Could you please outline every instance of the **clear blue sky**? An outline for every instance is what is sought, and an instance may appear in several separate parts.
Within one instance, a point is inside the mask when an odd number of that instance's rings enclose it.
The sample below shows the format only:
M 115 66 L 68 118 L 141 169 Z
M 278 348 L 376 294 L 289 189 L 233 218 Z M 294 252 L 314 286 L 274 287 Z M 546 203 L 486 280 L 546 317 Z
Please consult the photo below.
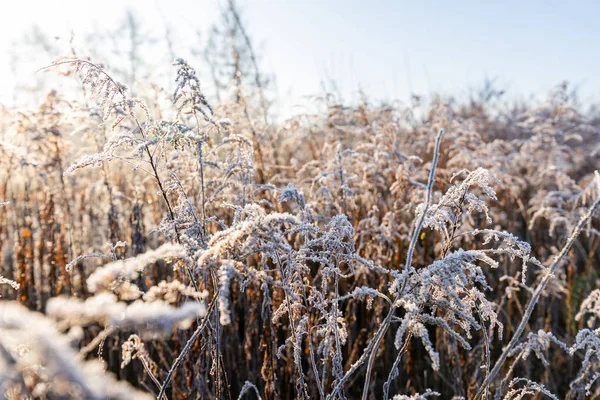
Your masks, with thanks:
M 563 79 L 581 87 L 582 99 L 600 100 L 600 1 L 442 1 L 240 0 L 249 32 L 261 50 L 263 67 L 275 74 L 285 111 L 302 102 L 302 96 L 319 93 L 321 80 L 334 76 L 346 98 L 355 98 L 359 84 L 372 98 L 407 99 L 411 91 L 420 94 L 435 92 L 458 95 L 482 83 L 485 77 L 495 78 L 514 95 L 544 94 Z M 178 32 L 175 47 L 185 58 L 192 35 L 191 26 L 207 26 L 216 19 L 219 0 L 97 1 L 70 0 L 60 1 L 1 2 L 0 54 L 34 22 L 53 35 L 64 36 L 72 28 L 76 34 L 89 31 L 93 25 L 113 27 L 126 8 L 134 9 L 146 24 L 160 36 L 162 25 L 157 3 Z M 11 86 L 6 63 L 0 65 L 0 101 L 6 101 Z

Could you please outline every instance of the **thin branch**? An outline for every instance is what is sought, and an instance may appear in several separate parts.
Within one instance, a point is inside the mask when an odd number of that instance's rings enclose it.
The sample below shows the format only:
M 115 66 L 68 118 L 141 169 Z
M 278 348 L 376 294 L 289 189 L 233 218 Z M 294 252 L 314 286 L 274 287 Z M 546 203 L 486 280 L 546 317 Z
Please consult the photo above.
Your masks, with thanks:
M 534 292 L 528 304 L 523 317 L 513 336 L 496 363 L 494 367 L 482 384 L 474 399 L 477 400 L 482 397 L 484 393 L 498 373 L 509 355 L 518 343 L 527 325 L 535 307 L 548 283 L 552 278 L 561 261 L 573 245 L 586 224 L 591 218 L 600 205 L 600 197 L 598 197 L 589 209 L 587 213 L 582 217 L 572 232 L 563 248 L 555 258 L 544 277 L 540 282 Z
M 166 389 L 170 382 L 176 370 L 183 361 L 183 360 L 200 333 L 205 329 L 210 319 L 210 314 L 215 306 L 218 295 L 213 297 L 213 299 L 210 304 L 203 322 L 199 324 L 197 328 L 185 345 L 181 352 L 174 362 L 165 379 L 160 389 L 157 399 L 161 399 L 165 393 Z

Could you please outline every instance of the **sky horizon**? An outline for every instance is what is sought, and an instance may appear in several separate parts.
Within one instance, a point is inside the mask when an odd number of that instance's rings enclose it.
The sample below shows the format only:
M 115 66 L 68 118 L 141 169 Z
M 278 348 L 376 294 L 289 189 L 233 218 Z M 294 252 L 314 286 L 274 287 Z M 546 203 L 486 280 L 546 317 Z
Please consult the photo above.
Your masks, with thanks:
M 382 1 L 366 2 L 266 0 L 239 0 L 248 31 L 261 55 L 261 66 L 276 77 L 280 111 L 287 114 L 301 111 L 305 97 L 322 93 L 321 82 L 333 77 L 344 99 L 357 100 L 359 87 L 372 99 L 407 101 L 412 93 L 423 95 L 434 93 L 458 96 L 465 95 L 470 89 L 481 86 L 486 79 L 495 79 L 498 87 L 524 99 L 532 95 L 543 97 L 564 79 L 579 90 L 582 101 L 597 102 L 600 92 L 600 79 L 595 69 L 600 57 L 594 46 L 600 43 L 600 27 L 595 20 L 600 13 L 600 3 L 585 1 L 574 2 L 538 1 L 522 4 L 514 0 L 498 4 L 463 1 L 457 3 Z M 8 64 L 10 46 L 36 24 L 51 37 L 67 38 L 72 30 L 80 38 L 96 28 L 114 28 L 128 9 L 132 10 L 154 37 L 161 38 L 165 20 L 176 29 L 174 49 L 186 59 L 196 27 L 208 27 L 219 18 L 219 0 L 192 1 L 180 0 L 146 2 L 107 0 L 100 2 L 67 0 L 56 2 L 25 1 L 1 6 L 5 19 L 0 26 L 0 52 L 5 60 L 0 67 L 0 103 L 9 104 L 15 80 Z M 33 56 L 36 66 L 31 65 L 31 73 L 52 60 L 38 60 Z

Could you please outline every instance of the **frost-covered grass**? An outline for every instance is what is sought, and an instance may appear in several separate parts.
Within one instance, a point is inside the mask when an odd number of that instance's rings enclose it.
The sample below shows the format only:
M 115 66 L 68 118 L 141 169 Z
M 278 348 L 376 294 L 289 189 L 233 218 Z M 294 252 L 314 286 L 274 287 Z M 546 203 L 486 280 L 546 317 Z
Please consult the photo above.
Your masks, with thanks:
M 80 79 L 86 95 L 80 102 L 66 101 L 60 93 L 51 92 L 36 111 L 3 108 L 0 117 L 0 294 L 0 385 L 9 398 L 227 398 L 422 399 L 435 397 L 519 399 L 528 396 L 577 399 L 600 396 L 600 176 L 593 171 L 599 168 L 600 120 L 593 110 L 584 112 L 560 86 L 542 103 L 510 108 L 493 101 L 462 103 L 436 98 L 426 105 L 400 106 L 323 102 L 317 114 L 298 116 L 282 123 L 269 123 L 261 90 L 247 91 L 240 79 L 232 81 L 233 99 L 217 104 L 204 94 L 196 71 L 181 58 L 174 61 L 175 94 L 155 91 L 132 96 L 105 68 L 85 58 L 58 59 L 47 69 Z

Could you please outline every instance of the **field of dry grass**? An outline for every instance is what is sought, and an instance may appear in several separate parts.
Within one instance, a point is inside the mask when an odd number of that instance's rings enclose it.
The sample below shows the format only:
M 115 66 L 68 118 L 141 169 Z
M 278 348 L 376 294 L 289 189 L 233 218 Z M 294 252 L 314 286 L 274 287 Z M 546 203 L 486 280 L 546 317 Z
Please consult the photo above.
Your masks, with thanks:
M 505 106 L 490 93 L 465 101 L 437 98 L 408 105 L 344 104 L 327 97 L 315 100 L 317 111 L 276 123 L 270 118 L 252 48 L 247 37 L 248 67 L 257 84 L 250 91 L 236 68 L 226 91 L 232 95 L 219 101 L 204 94 L 200 77 L 186 61 L 176 58 L 172 68 L 173 94 L 160 90 L 131 94 L 106 67 L 76 56 L 58 59 L 42 72 L 48 80 L 78 80 L 84 93 L 78 102 L 52 90 L 34 110 L 3 106 L 0 113 L 0 386 L 7 399 L 124 399 L 141 398 L 178 399 L 372 399 L 443 399 L 600 398 L 600 174 L 600 113 L 577 104 L 566 85 L 557 86 L 544 102 Z

